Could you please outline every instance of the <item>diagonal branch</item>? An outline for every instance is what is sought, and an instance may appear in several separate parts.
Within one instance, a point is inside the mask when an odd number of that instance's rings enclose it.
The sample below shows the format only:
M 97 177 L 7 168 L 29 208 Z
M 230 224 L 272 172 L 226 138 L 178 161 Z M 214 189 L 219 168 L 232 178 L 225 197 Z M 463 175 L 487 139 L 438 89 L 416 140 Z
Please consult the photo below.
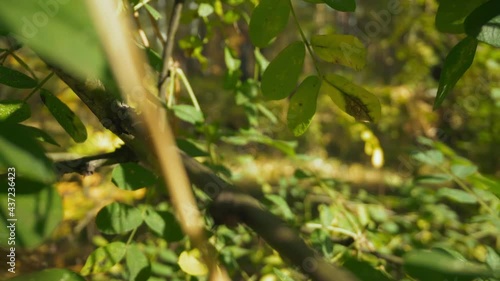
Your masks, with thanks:
M 67 173 L 78 173 L 85 176 L 93 174 L 95 170 L 101 167 L 106 166 L 112 165 L 120 163 L 131 162 L 137 162 L 138 160 L 134 152 L 130 150 L 127 146 L 123 146 L 112 152 L 79 158 L 75 159 L 68 160 L 64 160 L 55 162 L 54 167 L 57 175 L 61 176 Z

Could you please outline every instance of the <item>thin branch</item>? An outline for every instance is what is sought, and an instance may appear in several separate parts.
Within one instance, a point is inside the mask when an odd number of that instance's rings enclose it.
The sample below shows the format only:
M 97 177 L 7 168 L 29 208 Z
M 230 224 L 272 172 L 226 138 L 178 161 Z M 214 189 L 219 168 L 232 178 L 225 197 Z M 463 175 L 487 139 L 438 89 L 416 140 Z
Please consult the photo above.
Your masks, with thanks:
M 182 10 L 185 0 L 175 0 L 170 21 L 168 28 L 166 43 L 166 46 L 163 50 L 162 56 L 163 62 L 162 70 L 161 70 L 158 81 L 158 87 L 160 99 L 164 102 L 165 98 L 166 88 L 168 84 L 166 81 L 169 76 L 170 68 L 170 61 L 172 56 L 176 33 L 178 28 L 182 12 Z
M 58 161 L 54 164 L 54 168 L 57 174 L 60 176 L 67 173 L 78 173 L 85 176 L 93 174 L 98 168 L 105 166 L 121 163 L 130 162 L 134 162 L 138 161 L 136 155 L 127 146 L 123 146 L 112 152 L 84 157 L 76 159 Z
M 362 251 L 373 255 L 379 258 L 386 260 L 386 261 L 395 265 L 401 266 L 405 263 L 404 262 L 403 258 L 393 255 L 381 253 L 376 251 L 364 251 L 364 250 Z

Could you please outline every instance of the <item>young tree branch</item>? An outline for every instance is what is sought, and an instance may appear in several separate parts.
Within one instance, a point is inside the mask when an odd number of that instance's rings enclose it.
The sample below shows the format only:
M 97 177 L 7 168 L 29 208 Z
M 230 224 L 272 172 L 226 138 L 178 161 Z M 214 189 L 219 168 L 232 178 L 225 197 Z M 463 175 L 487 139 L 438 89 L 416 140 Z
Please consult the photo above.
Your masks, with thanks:
M 106 166 L 112 165 L 120 163 L 131 162 L 137 162 L 138 160 L 134 152 L 130 150 L 130 148 L 126 146 L 123 146 L 112 152 L 74 159 L 58 161 L 54 164 L 54 167 L 57 175 L 61 176 L 67 173 L 78 173 L 85 176 L 93 174 L 95 170 L 101 167 Z

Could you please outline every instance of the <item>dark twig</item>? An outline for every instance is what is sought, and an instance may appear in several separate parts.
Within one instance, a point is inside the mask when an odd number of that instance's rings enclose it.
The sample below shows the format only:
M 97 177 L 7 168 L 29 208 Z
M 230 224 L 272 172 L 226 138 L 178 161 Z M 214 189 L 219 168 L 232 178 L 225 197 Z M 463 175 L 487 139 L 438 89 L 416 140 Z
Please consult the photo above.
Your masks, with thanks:
M 67 173 L 78 173 L 85 176 L 93 174 L 97 168 L 98 168 L 119 163 L 132 162 L 138 161 L 136 156 L 135 156 L 134 152 L 130 150 L 127 146 L 123 146 L 112 152 L 90 156 L 80 158 L 76 159 L 59 161 L 54 164 L 55 171 L 60 176 Z
M 166 88 L 168 84 L 166 82 L 170 72 L 170 61 L 172 56 L 176 33 L 178 28 L 181 16 L 183 6 L 185 1 L 183 0 L 175 0 L 170 21 L 168 28 L 166 43 L 166 46 L 163 50 L 162 56 L 163 62 L 162 70 L 161 70 L 158 81 L 158 88 L 161 101 L 165 101 Z

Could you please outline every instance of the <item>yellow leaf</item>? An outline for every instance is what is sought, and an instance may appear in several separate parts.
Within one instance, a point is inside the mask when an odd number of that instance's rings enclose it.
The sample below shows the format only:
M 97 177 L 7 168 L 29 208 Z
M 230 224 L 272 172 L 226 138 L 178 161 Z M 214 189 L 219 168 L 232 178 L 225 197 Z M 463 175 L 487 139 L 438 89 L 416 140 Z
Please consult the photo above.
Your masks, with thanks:
M 186 273 L 193 276 L 199 276 L 206 275 L 208 272 L 206 265 L 200 261 L 200 253 L 198 249 L 194 249 L 190 251 L 184 251 L 180 254 L 179 258 L 178 263 L 181 269 Z

